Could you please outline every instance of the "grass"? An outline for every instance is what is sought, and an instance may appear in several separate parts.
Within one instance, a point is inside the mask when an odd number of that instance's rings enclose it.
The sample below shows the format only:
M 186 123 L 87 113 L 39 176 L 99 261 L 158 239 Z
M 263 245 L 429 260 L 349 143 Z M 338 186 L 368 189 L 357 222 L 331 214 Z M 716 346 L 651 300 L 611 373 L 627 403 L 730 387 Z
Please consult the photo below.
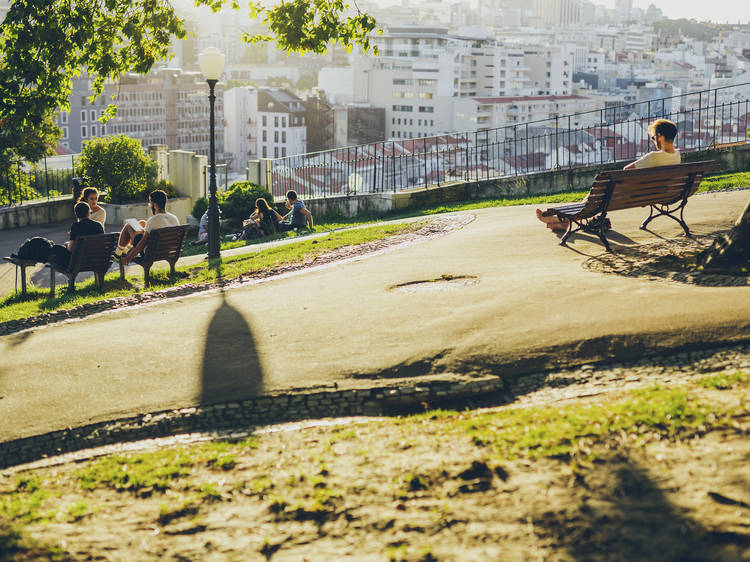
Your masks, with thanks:
M 276 268 L 314 261 L 318 256 L 334 250 L 380 240 L 416 228 L 414 224 L 383 224 L 361 229 L 334 232 L 323 238 L 303 238 L 298 243 L 283 245 L 265 249 L 259 252 L 239 256 L 223 257 L 218 265 L 205 262 L 190 266 L 178 267 L 176 276 L 171 279 L 167 271 L 152 272 L 152 288 L 144 288 L 142 274 L 128 277 L 124 282 L 120 280 L 118 271 L 105 276 L 104 291 L 100 292 L 92 279 L 78 284 L 76 293 L 70 294 L 63 291 L 54 298 L 49 298 L 48 290 L 30 289 L 25 300 L 19 295 L 10 295 L 0 300 L 0 322 L 31 317 L 56 310 L 70 309 L 80 305 L 97 302 L 106 299 L 132 295 L 160 288 L 189 284 L 204 284 L 256 274 Z
M 222 441 L 164 448 L 140 453 L 113 455 L 92 460 L 79 467 L 58 469 L 50 473 L 25 472 L 0 489 L 0 552 L 35 548 L 47 558 L 58 555 L 56 547 L 35 545 L 27 535 L 25 527 L 59 521 L 74 523 L 100 512 L 97 490 L 110 490 L 130 495 L 133 502 L 151 496 L 162 503 L 155 520 L 160 526 L 185 517 L 196 520 L 216 502 L 230 501 L 233 491 L 259 499 L 278 521 L 288 520 L 324 522 L 334 516 L 351 490 L 340 488 L 323 459 L 312 461 L 308 453 L 301 451 L 302 472 L 277 477 L 262 472 L 269 467 L 255 465 L 254 451 L 265 444 L 263 436 L 237 441 Z M 366 426 L 384 429 L 388 435 L 401 432 L 434 442 L 464 438 L 486 451 L 486 458 L 499 462 L 514 458 L 537 459 L 547 457 L 569 463 L 572 470 L 598 458 L 596 452 L 638 447 L 652 440 L 684 440 L 716 429 L 731 429 L 737 425 L 732 416 L 745 415 L 750 383 L 750 372 L 713 373 L 686 385 L 671 387 L 654 386 L 625 393 L 619 398 L 562 407 L 506 408 L 483 413 L 438 410 L 363 424 L 362 441 L 371 439 Z M 405 471 L 391 482 L 395 500 L 403 501 L 417 496 L 433 486 L 432 476 Z M 334 438 L 341 433 L 337 428 L 321 429 L 315 440 Z M 396 442 L 384 447 L 378 454 L 401 454 Z M 740 399 L 740 407 L 726 406 L 727 392 Z M 406 554 L 397 548 L 391 553 L 399 560 Z M 221 471 L 218 482 L 212 480 L 211 471 Z M 422 559 L 431 559 L 427 544 Z M 478 467 L 489 470 L 485 463 L 472 463 Z M 244 462 L 238 471 L 225 472 Z M 437 510 L 436 517 L 445 517 Z

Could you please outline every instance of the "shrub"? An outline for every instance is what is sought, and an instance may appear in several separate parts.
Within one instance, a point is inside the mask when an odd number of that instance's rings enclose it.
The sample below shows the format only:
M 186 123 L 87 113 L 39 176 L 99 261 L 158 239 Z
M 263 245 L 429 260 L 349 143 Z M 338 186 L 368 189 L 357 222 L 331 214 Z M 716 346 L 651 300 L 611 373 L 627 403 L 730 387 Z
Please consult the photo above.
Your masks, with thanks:
M 77 168 L 86 179 L 88 185 L 107 190 L 106 200 L 115 203 L 122 203 L 134 201 L 143 201 L 156 186 L 157 166 L 145 153 L 139 141 L 123 135 L 91 139 L 84 143 L 81 155 L 77 162 Z
M 233 183 L 229 189 L 219 196 L 219 203 L 223 219 L 228 219 L 235 225 L 240 224 L 242 220 L 247 218 L 251 213 L 255 207 L 255 202 L 257 198 L 264 198 L 268 203 L 272 205 L 273 197 L 270 192 L 261 186 L 247 181 Z
M 208 199 L 204 197 L 199 197 L 195 202 L 192 211 L 192 216 L 196 218 L 196 219 L 200 219 L 207 210 L 208 206 Z
M 24 201 L 36 199 L 43 196 L 31 186 L 30 175 L 24 171 L 15 167 L 11 167 L 0 174 L 0 205 L 7 205 Z

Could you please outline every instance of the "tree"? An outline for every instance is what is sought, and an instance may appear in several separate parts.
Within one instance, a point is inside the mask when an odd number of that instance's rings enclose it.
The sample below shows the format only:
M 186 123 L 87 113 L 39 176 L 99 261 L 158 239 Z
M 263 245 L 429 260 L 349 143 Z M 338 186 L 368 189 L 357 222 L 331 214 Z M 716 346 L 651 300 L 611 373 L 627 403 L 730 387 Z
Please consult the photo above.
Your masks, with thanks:
M 107 190 L 107 198 L 108 202 L 123 203 L 133 201 L 144 201 L 148 191 L 154 188 L 157 171 L 156 163 L 147 156 L 138 140 L 122 135 L 89 140 L 84 144 L 81 155 L 77 162 L 78 171 L 86 178 L 88 185 Z
M 123 73 L 132 71 L 146 74 L 155 62 L 167 58 L 171 37 L 185 38 L 185 24 L 176 14 L 169 0 L 14 0 L 0 29 L 0 170 L 6 169 L 11 161 L 19 157 L 34 161 L 49 152 L 61 133 L 54 120 L 58 108 L 69 109 L 68 98 L 72 90 L 72 79 L 85 71 L 92 79 L 92 99 L 101 94 L 107 79 L 117 81 Z M 243 40 L 249 43 L 275 42 L 277 47 L 288 52 L 325 52 L 327 44 L 338 43 L 350 48 L 357 43 L 366 51 L 370 49 L 369 36 L 375 27 L 374 18 L 358 11 L 347 15 L 348 7 L 340 0 L 283 0 L 279 5 L 264 7 L 257 3 L 251 3 L 251 18 L 261 19 L 269 33 L 261 35 L 243 34 Z M 195 4 L 208 6 L 216 11 L 227 5 L 239 10 L 239 0 L 195 0 Z M 115 113 L 116 107 L 111 104 L 104 116 L 105 121 Z
M 710 247 L 699 254 L 697 260 L 698 265 L 708 269 L 731 269 L 746 270 L 750 264 L 750 199 L 732 229 L 728 233 L 717 238 Z

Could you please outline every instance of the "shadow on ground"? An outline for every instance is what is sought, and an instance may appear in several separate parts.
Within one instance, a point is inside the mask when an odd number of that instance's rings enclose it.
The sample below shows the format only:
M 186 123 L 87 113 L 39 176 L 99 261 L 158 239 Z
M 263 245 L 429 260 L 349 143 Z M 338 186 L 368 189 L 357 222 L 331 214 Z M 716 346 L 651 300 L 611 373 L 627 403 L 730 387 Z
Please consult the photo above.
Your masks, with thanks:
M 541 538 L 565 549 L 573 560 L 604 560 L 613 561 L 656 560 L 664 562 L 695 562 L 740 560 L 749 540 L 747 536 L 708 529 L 687 515 L 687 511 L 672 504 L 646 471 L 628 458 L 621 458 L 596 464 L 592 470 L 578 473 L 576 487 L 585 489 L 568 507 L 536 514 L 533 519 L 535 533 Z
M 687 284 L 703 286 L 744 286 L 750 284 L 750 271 L 714 271 L 697 269 L 695 262 L 697 254 L 709 245 L 721 232 L 690 238 L 683 236 L 673 239 L 663 239 L 652 243 L 639 245 L 632 247 L 618 247 L 616 251 L 589 257 L 582 265 L 584 269 L 592 272 L 613 274 L 628 277 L 654 279 L 667 279 Z
M 228 303 L 226 293 L 221 290 L 222 302 L 215 312 L 207 330 L 202 369 L 202 385 L 199 399 L 202 404 L 210 404 L 225 401 L 235 401 L 260 395 L 263 390 L 263 374 L 252 332 L 244 316 Z

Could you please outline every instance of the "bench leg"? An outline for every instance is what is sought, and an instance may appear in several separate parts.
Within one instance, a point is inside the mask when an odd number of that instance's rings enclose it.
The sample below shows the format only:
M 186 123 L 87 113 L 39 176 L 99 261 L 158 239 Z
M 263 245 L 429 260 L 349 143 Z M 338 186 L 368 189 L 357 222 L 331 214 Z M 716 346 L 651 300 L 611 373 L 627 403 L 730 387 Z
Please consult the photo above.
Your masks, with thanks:
M 67 292 L 70 293 L 74 293 L 75 291 L 75 276 L 68 278 L 68 283 Z
M 20 267 L 19 265 L 21 272 L 21 279 L 22 297 L 25 298 L 27 294 L 27 289 L 26 270 L 26 266 L 21 265 Z
M 666 206 L 660 208 L 651 204 L 649 217 L 644 220 L 640 228 L 644 230 L 651 220 L 659 216 L 666 216 L 676 221 L 683 229 L 687 237 L 693 237 L 687 225 L 684 220 L 684 210 L 685 204 L 684 202 L 677 208 L 671 210 Z M 679 209 L 680 213 L 679 217 L 675 216 L 674 213 Z
M 150 286 L 150 267 L 151 266 L 147 267 L 144 266 L 144 285 L 146 286 Z
M 56 287 L 56 272 L 55 268 L 50 266 L 50 297 L 53 298 L 55 297 Z
M 103 272 L 97 272 L 96 271 L 95 276 L 97 287 L 100 291 L 103 291 L 104 275 L 106 274 Z
M 123 262 L 119 262 L 119 267 L 121 281 L 125 279 L 125 269 L 123 264 L 121 263 Z
M 176 262 L 169 262 L 170 268 L 170 276 L 174 276 L 176 274 L 176 270 L 175 265 L 176 267 Z

